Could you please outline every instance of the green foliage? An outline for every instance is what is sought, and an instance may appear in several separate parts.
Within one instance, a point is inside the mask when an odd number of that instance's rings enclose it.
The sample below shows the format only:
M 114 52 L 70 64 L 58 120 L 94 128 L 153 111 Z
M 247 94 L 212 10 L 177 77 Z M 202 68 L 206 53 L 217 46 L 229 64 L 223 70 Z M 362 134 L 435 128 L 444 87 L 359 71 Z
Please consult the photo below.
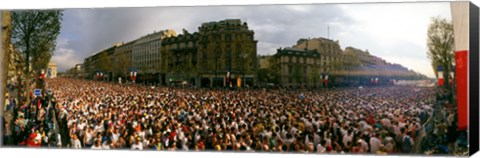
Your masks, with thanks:
M 52 55 L 56 45 L 56 39 L 60 32 L 62 16 L 62 11 L 58 10 L 46 10 L 42 11 L 38 10 L 27 10 L 23 11 L 12 11 L 12 42 L 16 48 L 18 48 L 20 52 L 25 53 L 27 57 L 27 66 L 31 66 L 29 65 L 30 59 L 33 63 L 32 67 L 35 69 L 45 68 L 49 61 Z M 30 54 L 33 58 L 29 59 Z
M 123 52 L 119 54 L 115 60 L 115 64 L 114 65 L 116 72 L 119 76 L 124 76 L 124 77 L 129 75 L 129 69 L 133 66 L 132 61 L 128 58 L 127 53 L 123 53 Z M 160 65 L 159 63 L 158 65 Z
M 452 69 L 452 65 L 454 62 L 454 43 L 453 30 L 453 26 L 450 22 L 445 19 L 441 19 L 440 17 L 432 18 L 432 21 L 428 28 L 427 37 L 428 35 L 427 44 L 428 50 L 427 54 L 429 59 L 431 60 L 433 69 L 437 76 L 437 67 L 441 65 L 444 69 L 444 78 L 447 84 L 449 81 L 448 75 Z

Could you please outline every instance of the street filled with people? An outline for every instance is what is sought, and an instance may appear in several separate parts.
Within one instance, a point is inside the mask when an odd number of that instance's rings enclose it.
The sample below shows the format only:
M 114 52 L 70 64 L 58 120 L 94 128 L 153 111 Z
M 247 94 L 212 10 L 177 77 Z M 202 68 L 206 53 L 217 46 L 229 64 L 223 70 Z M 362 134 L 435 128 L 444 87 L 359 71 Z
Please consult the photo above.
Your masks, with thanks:
M 29 105 L 15 107 L 19 117 L 15 120 L 9 141 L 15 145 L 71 148 L 76 149 L 121 149 L 144 150 L 207 151 L 280 152 L 313 153 L 405 154 L 418 154 L 418 140 L 425 132 L 423 125 L 429 118 L 433 110 L 436 91 L 431 87 L 397 86 L 336 88 L 311 90 L 291 89 L 207 89 L 159 87 L 62 78 L 47 79 L 47 88 L 52 92 L 52 98 L 40 100 Z

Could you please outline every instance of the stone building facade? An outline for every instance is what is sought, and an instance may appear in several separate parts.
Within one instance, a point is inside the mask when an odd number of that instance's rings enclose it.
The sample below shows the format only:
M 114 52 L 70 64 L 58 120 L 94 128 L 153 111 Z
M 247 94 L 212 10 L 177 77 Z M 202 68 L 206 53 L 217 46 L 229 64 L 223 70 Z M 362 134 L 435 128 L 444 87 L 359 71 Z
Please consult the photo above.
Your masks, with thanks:
M 133 49 L 135 45 L 136 40 L 132 40 L 132 41 L 125 43 L 124 43 L 115 49 L 114 55 L 114 59 L 113 63 L 115 68 L 115 75 L 114 77 L 117 81 L 119 77 L 126 79 L 129 77 L 130 71 L 133 66 Z
M 46 75 L 47 78 L 56 78 L 57 76 L 57 64 L 55 63 L 49 62 L 47 66 Z
M 242 22 L 238 19 L 229 19 L 225 20 L 204 23 L 198 28 L 198 32 L 190 33 L 184 30 L 182 35 L 174 37 L 166 38 L 162 46 L 162 54 L 166 57 L 163 62 L 164 68 L 166 84 L 172 84 L 181 82 L 200 87 L 206 87 L 239 86 L 247 84 L 251 86 L 255 85 L 257 65 L 257 55 L 256 48 L 257 42 L 254 38 L 254 32 L 249 29 L 246 22 Z M 231 75 L 227 79 L 227 73 Z
M 196 77 L 198 74 L 197 45 L 198 47 L 198 33 L 191 34 L 184 30 L 183 33 L 177 36 L 164 39 L 162 46 L 161 52 L 163 57 L 164 57 L 161 63 L 162 64 L 161 73 L 162 83 L 165 85 L 171 85 L 177 83 L 187 82 L 192 84 L 196 84 Z
M 103 72 L 108 81 L 117 81 L 119 77 L 124 78 L 124 81 L 127 80 L 131 70 L 134 69 L 138 73 L 137 81 L 142 82 L 147 82 L 156 83 L 160 82 L 160 72 L 162 63 L 162 55 L 160 51 L 161 50 L 162 40 L 167 37 L 176 36 L 175 30 L 168 29 L 161 31 L 152 33 L 126 43 L 119 43 L 103 50 L 95 53 L 84 60 L 85 75 L 87 79 L 94 79 L 97 72 Z
M 325 73 L 334 71 L 343 68 L 339 65 L 343 62 L 344 62 L 343 53 L 342 49 L 340 48 L 339 41 L 335 41 L 333 40 L 320 37 L 316 38 L 308 39 L 302 39 L 298 40 L 296 45 L 292 46 L 293 48 L 297 48 L 306 50 L 317 51 L 320 55 L 320 71 L 324 72 Z
M 100 72 L 104 74 L 106 80 L 112 80 L 113 78 L 114 67 L 113 60 L 114 62 L 114 57 L 115 49 L 121 45 L 121 43 L 117 43 L 112 46 L 100 51 L 95 53 L 88 57 L 84 59 L 85 74 L 85 78 L 88 79 L 95 79 L 96 75 L 96 74 Z
M 161 61 L 162 57 L 161 50 L 162 39 L 169 37 L 176 36 L 176 32 L 173 30 L 167 29 L 169 30 L 165 30 L 146 35 L 136 40 L 133 46 L 132 55 L 132 63 L 134 68 L 138 70 L 139 80 L 140 81 L 144 80 L 147 81 L 159 82 L 159 76 L 161 68 Z
M 279 84 L 282 86 L 305 87 L 316 87 L 320 86 L 322 81 L 320 76 L 322 72 L 321 71 L 322 66 L 321 54 L 315 50 L 308 50 L 297 48 L 280 48 L 274 56 L 273 56 L 275 63 L 273 63 L 274 67 L 278 70 L 280 70 L 280 79 Z
M 361 66 L 380 65 L 386 64 L 384 63 L 386 62 L 382 59 L 377 57 L 370 54 L 368 50 L 363 51 L 363 50 L 357 48 L 351 47 L 346 47 L 344 51 L 344 54 L 353 56 L 356 60 L 357 58 L 361 64 Z

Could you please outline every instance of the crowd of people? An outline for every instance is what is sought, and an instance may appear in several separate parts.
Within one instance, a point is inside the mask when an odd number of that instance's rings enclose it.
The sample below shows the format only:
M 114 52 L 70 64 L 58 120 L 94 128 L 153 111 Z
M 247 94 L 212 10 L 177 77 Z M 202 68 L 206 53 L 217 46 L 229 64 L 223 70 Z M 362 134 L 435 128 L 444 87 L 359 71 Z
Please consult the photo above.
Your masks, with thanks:
M 435 102 L 435 90 L 428 88 L 401 86 L 353 88 L 341 88 L 326 90 L 296 90 L 278 89 L 274 90 L 262 89 L 238 90 L 184 89 L 123 84 L 61 78 L 46 80 L 53 95 L 50 102 L 40 102 L 35 110 L 30 111 L 30 127 L 17 134 L 25 137 L 15 139 L 14 144 L 18 145 L 29 141 L 38 142 L 39 146 L 62 147 L 78 149 L 121 149 L 144 150 L 186 150 L 201 151 L 208 150 L 258 152 L 340 153 L 409 154 L 416 152 L 416 139 L 424 129 L 422 125 L 428 118 Z M 15 122 L 16 131 L 22 131 L 27 121 L 22 117 Z M 20 116 L 26 115 L 25 112 L 20 112 Z M 56 119 L 51 119 L 54 115 Z

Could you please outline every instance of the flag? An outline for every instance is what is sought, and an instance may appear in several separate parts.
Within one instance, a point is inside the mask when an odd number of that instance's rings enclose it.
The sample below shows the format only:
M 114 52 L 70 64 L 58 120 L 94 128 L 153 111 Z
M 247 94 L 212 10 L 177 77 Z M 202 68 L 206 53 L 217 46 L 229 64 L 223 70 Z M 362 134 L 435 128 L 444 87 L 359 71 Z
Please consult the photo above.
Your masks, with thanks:
M 44 79 L 45 75 L 45 70 L 43 69 L 42 68 L 40 78 L 43 79 Z
M 135 81 L 137 76 L 137 72 L 133 72 L 133 80 Z
M 328 84 L 328 75 L 325 75 L 324 79 L 324 83 L 326 87 Z
M 228 71 L 226 75 L 226 82 L 229 83 L 230 83 L 230 71 Z
M 468 55 L 469 51 L 468 47 L 469 41 L 469 2 L 467 1 L 465 2 L 451 2 L 451 7 L 453 30 L 455 47 L 455 75 L 457 103 L 458 125 L 458 130 L 466 130 L 468 127 L 468 100 L 469 96 L 468 91 L 469 86 L 468 75 Z
M 237 77 L 237 87 L 241 87 L 241 81 L 242 83 L 241 79 L 242 78 Z
M 443 69 L 440 65 L 437 69 L 438 73 L 438 81 L 437 81 L 439 86 L 443 86 L 444 85 L 443 70 Z

